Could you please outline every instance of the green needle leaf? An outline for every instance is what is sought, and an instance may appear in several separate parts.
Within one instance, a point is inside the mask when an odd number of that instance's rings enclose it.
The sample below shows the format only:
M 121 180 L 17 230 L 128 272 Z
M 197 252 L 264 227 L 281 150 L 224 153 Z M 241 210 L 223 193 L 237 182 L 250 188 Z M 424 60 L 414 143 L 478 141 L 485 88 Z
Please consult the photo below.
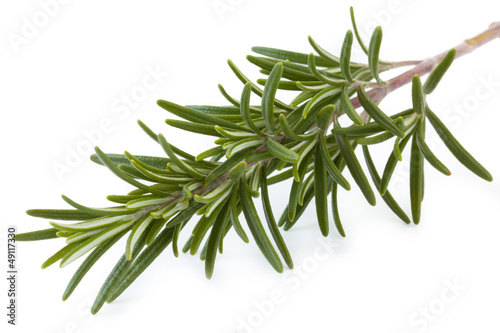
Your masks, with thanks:
M 158 141 L 162 148 L 172 161 L 176 165 L 189 175 L 190 175 L 195 178 L 200 179 L 204 179 L 205 175 L 196 170 L 192 167 L 186 164 L 179 159 L 176 155 L 172 149 L 170 145 L 162 134 L 158 134 Z
M 63 300 L 67 300 L 76 288 L 86 274 L 105 252 L 115 244 L 126 232 L 122 232 L 122 233 L 108 240 L 96 247 L 88 257 L 87 257 L 74 274 L 67 286 L 62 297 Z
M 155 219 L 151 224 L 151 228 L 150 226 L 146 239 L 146 245 L 148 246 L 153 243 L 157 236 L 165 225 L 166 224 L 166 220 L 160 217 L 160 218 Z
M 262 113 L 267 125 L 268 130 L 273 133 L 275 129 L 274 110 L 274 103 L 275 97 L 279 82 L 281 78 L 283 71 L 283 64 L 279 61 L 274 67 L 270 74 L 265 86 L 262 98 Z
M 350 10 L 350 15 L 353 28 L 358 43 L 366 55 L 368 55 L 368 49 L 362 40 L 358 30 L 355 18 L 353 7 L 351 5 Z
M 91 219 L 95 218 L 98 214 L 91 214 L 83 212 L 79 210 L 54 209 L 53 209 L 33 209 L 25 211 L 29 216 L 37 217 L 47 219 L 56 220 L 79 221 Z
M 426 94 L 431 94 L 437 86 L 444 75 L 453 62 L 455 58 L 456 54 L 456 49 L 451 49 L 442 60 L 431 73 L 425 83 L 423 87 L 423 92 Z
M 340 89 L 336 87 L 332 87 L 325 89 L 315 95 L 305 106 L 303 110 L 302 117 L 304 119 L 306 119 L 308 114 L 311 113 L 311 110 L 317 109 L 319 113 L 319 110 L 323 107 L 329 104 L 335 104 L 336 99 L 340 96 Z
M 257 46 L 258 47 L 252 47 L 252 51 L 262 55 L 282 60 L 288 60 L 292 62 L 303 64 L 307 65 L 308 61 L 308 55 L 306 54 L 289 51 L 272 48 L 265 47 L 261 47 Z M 331 67 L 336 65 L 336 63 L 332 63 L 321 57 L 315 56 L 315 61 L 318 66 L 327 67 Z
M 24 233 L 20 233 L 15 235 L 15 240 L 18 241 L 34 241 L 58 238 L 57 232 L 60 230 L 54 228 L 50 228 L 48 229 L 38 230 L 36 231 Z
M 283 271 L 283 267 L 282 263 L 265 232 L 252 200 L 249 187 L 245 180 L 240 181 L 239 193 L 243 211 L 249 228 L 259 248 L 270 264 L 277 272 L 282 273 Z
M 381 84 L 385 84 L 379 76 L 379 55 L 382 39 L 382 29 L 379 25 L 374 31 L 371 38 L 368 51 L 368 57 L 369 67 L 372 74 L 376 81 Z
M 242 83 L 247 84 L 247 83 L 251 85 L 251 90 L 259 96 L 262 97 L 263 95 L 263 91 L 256 85 L 251 82 L 236 66 L 231 60 L 227 60 L 230 67 L 238 78 L 239 78 Z M 281 108 L 285 110 L 291 110 L 290 106 L 276 99 L 274 101 L 274 105 L 279 108 Z
M 353 39 L 353 34 L 351 30 L 348 30 L 345 36 L 342 47 L 341 51 L 340 60 L 340 67 L 342 72 L 346 78 L 350 83 L 354 82 L 351 72 L 351 64 L 350 62 L 351 58 L 351 54 Z
M 384 132 L 378 135 L 360 139 L 357 140 L 357 143 L 361 145 L 372 145 L 376 144 L 381 143 L 390 139 L 394 136 L 394 134 L 390 132 Z M 396 139 L 400 140 L 402 139 L 398 138 Z
M 165 122 L 170 126 L 194 133 L 211 136 L 220 137 L 220 135 L 214 128 L 214 126 L 210 125 L 203 124 L 183 121 L 171 119 L 166 119 Z
M 84 241 L 76 243 L 77 245 L 66 254 L 62 260 L 60 266 L 65 267 L 66 266 L 103 242 L 119 234 L 123 231 L 129 229 L 133 223 L 133 219 L 132 221 L 127 220 L 122 222 L 114 224 L 113 226 L 109 227 L 96 235 L 84 240 Z
M 349 86 L 345 85 L 341 93 L 340 98 L 342 109 L 346 114 L 355 124 L 359 125 L 363 125 L 363 121 L 352 105 L 348 91 L 348 87 Z
M 127 209 L 124 207 L 116 207 L 99 209 L 87 207 L 79 204 L 62 194 L 62 199 L 70 205 L 79 210 L 85 213 L 90 214 L 97 216 L 118 216 L 131 213 L 132 211 Z
M 343 80 L 337 80 L 329 78 L 324 74 L 321 73 L 316 67 L 315 61 L 315 57 L 313 53 L 310 53 L 308 61 L 308 65 L 310 70 L 317 79 L 325 83 L 326 84 L 334 86 L 337 85 L 344 85 L 346 82 Z
M 327 237 L 329 233 L 328 206 L 328 199 L 327 201 L 328 190 L 326 186 L 327 180 L 327 172 L 325 167 L 325 163 L 322 158 L 321 149 L 319 145 L 316 148 L 314 166 L 314 182 L 315 196 L 316 210 L 318 222 L 321 232 L 323 236 Z
M 169 244 L 169 240 L 173 239 L 173 230 L 176 228 L 166 228 L 162 232 L 155 240 L 145 251 L 140 252 L 146 243 L 146 233 L 143 234 L 137 243 L 133 251 L 133 255 L 132 260 L 127 260 L 124 254 L 111 272 L 101 288 L 97 296 L 91 309 L 91 314 L 96 314 L 108 298 L 111 302 L 111 295 L 115 298 L 119 296 L 156 258 Z M 180 213 L 170 221 L 176 225 L 181 224 L 190 219 L 195 213 L 199 206 L 196 203 Z M 140 261 L 135 261 L 136 257 L 141 253 Z M 133 263 L 140 263 L 133 266 L 133 269 L 129 270 Z
M 87 231 L 101 229 L 117 223 L 132 219 L 132 215 L 123 215 L 119 216 L 107 216 L 101 217 L 94 219 L 72 224 L 67 224 L 52 222 L 50 222 L 51 225 L 60 230 L 67 231 L 75 231 L 73 232 Z
M 241 97 L 240 107 L 241 115 L 244 121 L 249 128 L 255 133 L 260 136 L 263 136 L 263 134 L 260 130 L 255 124 L 251 117 L 250 110 L 250 103 L 251 89 L 252 87 L 250 83 L 246 83 L 243 89 Z
M 282 236 L 280 232 L 273 213 L 272 208 L 269 197 L 268 187 L 267 180 L 267 166 L 264 165 L 261 169 L 261 192 L 262 196 L 261 197 L 265 215 L 267 222 L 268 227 L 275 242 L 285 262 L 290 269 L 293 269 L 294 265 L 291 256 Z
M 166 170 L 167 165 L 170 161 L 169 159 L 165 158 L 135 155 L 134 158 L 148 165 L 159 169 Z M 123 154 L 105 154 L 114 164 L 119 165 L 127 165 L 131 166 L 131 162 L 127 156 Z M 97 164 L 104 165 L 100 160 L 96 154 L 91 155 L 91 160 Z M 155 133 L 155 141 L 157 140 L 157 136 Z
M 411 150 L 410 169 L 410 197 L 412 214 L 413 220 L 415 224 L 419 224 L 420 220 L 421 212 L 421 204 L 423 199 L 424 185 L 424 158 L 418 147 L 417 142 L 417 137 L 415 134 L 413 137 Z
M 351 145 L 347 139 L 343 136 L 339 135 L 335 135 L 336 141 L 339 147 L 340 152 L 343 157 L 350 172 L 359 187 L 370 205 L 375 206 L 376 202 L 376 199 L 372 189 L 371 188 L 365 175 Z
M 448 176 L 452 174 L 447 167 L 435 156 L 426 143 L 424 137 L 424 132 L 423 119 L 419 119 L 416 129 L 416 139 L 418 147 L 420 151 L 425 158 L 435 169 Z
M 214 169 L 208 174 L 203 182 L 202 186 L 205 187 L 207 186 L 217 179 L 230 170 L 244 159 L 255 149 L 253 146 L 249 148 L 245 149 L 231 155 L 232 156 Z
M 186 105 L 186 107 L 200 111 L 206 113 L 218 116 L 231 116 L 229 115 L 236 116 L 236 117 L 240 115 L 240 110 L 238 107 L 232 106 L 222 106 L 200 105 Z
M 332 194 L 331 202 L 332 204 L 332 211 L 334 223 L 338 232 L 342 237 L 346 237 L 346 235 L 342 225 L 339 213 L 338 206 L 338 183 L 333 183 L 331 194 Z
M 407 224 L 411 223 L 409 218 L 392 196 L 390 192 L 386 191 L 382 198 L 389 208 L 402 220 Z M 366 163 L 374 184 L 376 188 L 380 189 L 381 180 L 370 154 L 367 145 L 362 147 Z
M 332 64 L 331 67 L 336 67 L 340 65 L 340 59 L 325 50 L 315 42 L 311 36 L 308 37 L 308 38 L 311 45 L 316 52 L 324 59 Z
M 180 231 L 182 230 L 183 224 L 179 224 L 175 226 L 174 227 L 174 233 L 172 243 L 172 250 L 175 257 L 179 257 L 178 238 L 179 240 Z
M 144 233 L 145 233 L 149 226 L 153 221 L 153 216 L 147 215 L 140 220 L 136 222 L 127 240 L 126 247 L 125 255 L 129 261 L 131 259 L 133 254 L 133 250 L 136 244 L 142 235 Z
M 317 79 L 310 71 L 307 67 L 300 65 L 290 63 L 272 59 L 259 57 L 255 57 L 251 55 L 247 56 L 247 60 L 252 63 L 266 70 L 261 72 L 266 75 L 270 75 L 271 71 L 277 63 L 283 63 L 283 70 L 282 77 L 294 81 L 316 81 Z M 291 111 L 293 108 L 281 106 L 278 106 L 285 110 Z
M 237 181 L 246 173 L 247 169 L 247 163 L 244 161 L 241 162 L 233 168 L 231 170 L 228 175 L 230 179 L 236 182 Z
M 277 225 L 283 225 L 283 229 L 286 231 L 290 230 L 297 222 L 305 211 L 308 206 L 312 200 L 314 196 L 314 187 L 310 186 L 305 195 L 303 201 L 303 205 L 297 207 L 296 210 L 293 221 L 287 218 L 287 214 L 286 213 L 289 206 L 287 208 L 284 212 L 279 221 Z M 331 187 L 333 182 L 331 178 L 328 178 L 327 183 L 327 188 Z
M 350 140 L 352 137 L 356 137 L 356 139 L 362 138 L 379 133 L 380 132 L 384 131 L 384 127 L 383 127 L 378 123 L 373 121 L 360 126 L 339 127 L 335 127 L 332 131 L 333 134 L 346 135 Z M 414 109 L 409 109 L 389 117 L 391 120 L 395 120 L 400 117 L 405 117 L 409 115 L 414 114 Z
M 238 206 L 238 198 L 237 191 L 233 190 L 231 194 L 230 203 L 230 214 L 231 222 L 235 230 L 238 235 L 245 243 L 249 243 L 249 239 L 241 225 L 238 216 L 240 215 L 241 211 L 241 207 Z
M 324 131 L 326 131 L 330 125 L 334 114 L 336 110 L 336 109 L 335 105 L 326 105 L 326 106 L 322 108 L 319 112 L 317 116 L 316 123 L 318 127 L 319 128 Z
M 205 159 L 206 158 L 214 156 L 223 152 L 223 150 L 221 146 L 216 146 L 216 147 L 209 149 L 203 152 L 196 156 L 196 161 L 201 161 Z
M 96 314 L 100 310 L 102 306 L 113 290 L 116 287 L 117 283 L 132 263 L 135 258 L 140 252 L 145 244 L 146 236 L 147 235 L 143 234 L 137 243 L 133 251 L 134 255 L 132 260 L 127 260 L 124 254 L 114 267 L 103 284 L 91 308 L 91 313 Z
M 97 147 L 95 147 L 96 154 L 102 163 L 106 166 L 117 176 L 128 183 L 136 187 L 152 193 L 157 195 L 164 196 L 164 193 L 160 192 L 149 186 L 147 186 L 137 181 L 130 176 L 126 174 L 115 165 L 109 157 L 105 154 Z
M 207 242 L 207 248 L 205 258 L 205 274 L 207 279 L 211 279 L 214 270 L 216 255 L 217 257 L 217 251 L 224 232 L 225 227 L 225 223 L 229 217 L 229 205 L 225 203 L 224 207 L 215 219 L 214 223 Z
M 106 302 L 110 303 L 120 296 L 123 291 L 134 282 L 137 278 L 159 255 L 172 241 L 174 232 L 174 228 L 169 228 L 162 231 L 149 246 L 144 249 L 134 261 L 132 265 L 120 276 L 113 289 L 106 299 Z
M 295 163 L 299 161 L 299 155 L 293 151 L 280 144 L 271 138 L 269 136 L 266 140 L 265 145 L 268 151 L 275 157 L 288 162 Z
M 234 129 L 239 130 L 245 131 L 245 128 L 229 121 L 224 120 L 213 115 L 209 114 L 193 109 L 176 104 L 168 101 L 162 100 L 158 100 L 157 103 L 160 107 L 179 117 L 195 123 L 201 123 L 211 125 L 217 125 Z
M 395 122 L 389 117 L 373 102 L 364 89 L 363 86 L 358 89 L 358 98 L 360 103 L 368 114 L 381 126 L 395 135 L 399 137 L 404 138 L 405 134 L 401 128 L 397 126 Z
M 314 135 L 297 135 L 291 128 L 289 124 L 285 115 L 284 114 L 280 114 L 279 119 L 281 128 L 286 137 L 292 140 L 299 141 L 306 141 L 310 140 L 313 136 Z
M 442 140 L 453 155 L 466 167 L 474 173 L 480 177 L 488 181 L 492 181 L 493 178 L 489 172 L 469 153 L 465 149 L 456 139 L 436 115 L 428 108 L 426 109 L 428 118 L 434 128 Z
M 42 264 L 41 268 L 44 269 L 50 266 L 63 258 L 69 254 L 79 243 L 72 243 L 67 245 L 53 255 L 49 258 Z
M 386 164 L 381 181 L 379 189 L 380 194 L 383 196 L 385 195 L 391 178 L 397 164 L 399 160 L 394 153 L 391 153 Z M 413 132 L 409 134 L 403 139 L 402 139 L 398 146 L 401 153 L 403 151 L 412 136 Z
M 419 76 L 415 75 L 412 80 L 412 95 L 413 109 L 418 113 L 416 114 L 423 115 L 425 111 L 425 109 L 426 103 L 424 94 L 422 88 L 422 84 Z
M 324 135 L 319 135 L 319 143 L 318 145 L 320 149 L 318 153 L 322 155 L 322 160 L 325 165 L 326 170 L 335 181 L 337 183 L 345 189 L 349 191 L 352 188 L 348 182 L 337 168 L 329 155 Z

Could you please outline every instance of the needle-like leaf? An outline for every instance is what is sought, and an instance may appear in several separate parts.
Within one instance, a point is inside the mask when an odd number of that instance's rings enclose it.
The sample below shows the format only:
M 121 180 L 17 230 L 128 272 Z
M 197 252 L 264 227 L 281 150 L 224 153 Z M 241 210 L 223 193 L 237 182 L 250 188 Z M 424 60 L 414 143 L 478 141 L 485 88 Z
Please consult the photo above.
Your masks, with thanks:
M 366 55 L 368 55 L 368 49 L 361 38 L 361 37 L 358 30 L 355 18 L 354 11 L 353 7 L 351 5 L 350 10 L 350 15 L 353 28 L 355 35 L 359 45 Z
M 272 139 L 272 138 L 268 137 L 266 140 L 265 145 L 268 151 L 275 156 L 275 157 L 288 162 L 294 163 L 298 162 L 299 158 L 299 155 L 293 151 L 289 149 Z
M 240 223 L 238 216 L 240 215 L 241 211 L 241 206 L 238 206 L 238 198 L 237 191 L 232 191 L 230 201 L 230 214 L 231 222 L 236 232 L 241 239 L 246 243 L 250 242 L 249 241 L 248 237 L 245 232 Z
M 207 279 L 211 279 L 214 270 L 216 257 L 218 248 L 224 232 L 225 227 L 225 223 L 229 217 L 229 204 L 225 204 L 221 211 L 217 216 L 214 221 L 214 223 L 207 242 L 207 247 L 205 259 L 205 274 Z
M 220 135 L 214 128 L 214 126 L 210 125 L 203 124 L 183 121 L 172 119 L 166 119 L 165 122 L 170 126 L 194 133 L 211 136 L 219 137 Z
M 214 169 L 208 174 L 203 182 L 202 186 L 205 187 L 207 186 L 238 164 L 238 163 L 248 155 L 255 149 L 251 147 L 246 149 L 245 149 L 231 155 L 232 156 Z
M 374 31 L 371 38 L 368 51 L 368 59 L 369 67 L 373 76 L 379 84 L 385 84 L 381 79 L 379 75 L 379 56 L 382 38 L 382 29 L 379 25 Z
M 168 111 L 177 116 L 192 122 L 213 125 L 217 125 L 234 129 L 239 130 L 245 130 L 245 128 L 229 121 L 224 120 L 217 117 L 213 115 L 209 114 L 193 109 L 176 104 L 168 101 L 162 100 L 158 100 L 157 103 L 160 107 Z
M 329 155 L 328 150 L 326 144 L 326 140 L 324 136 L 320 136 L 318 145 L 319 149 L 319 154 L 321 154 L 323 163 L 324 163 L 326 169 L 329 174 L 335 181 L 337 183 L 345 189 L 349 191 L 351 188 L 351 186 L 341 173 L 333 162 Z
M 315 151 L 314 172 L 314 183 L 315 195 L 316 211 L 318 222 L 321 232 L 323 236 L 327 237 L 329 233 L 328 206 L 328 199 L 327 201 L 328 190 L 326 186 L 327 181 L 327 173 L 324 162 L 322 158 L 321 149 L 318 144 Z
M 172 149 L 170 145 L 162 134 L 158 134 L 158 141 L 162 147 L 165 152 L 169 157 L 172 161 L 174 163 L 185 172 L 189 175 L 195 178 L 200 179 L 204 179 L 205 175 L 201 173 L 192 167 L 185 163 L 180 160 L 176 155 Z
M 402 220 L 407 224 L 411 223 L 409 218 L 392 196 L 390 192 L 386 191 L 382 198 L 389 208 Z M 380 177 L 375 167 L 375 165 L 372 159 L 367 146 L 362 147 L 366 163 L 374 184 L 376 188 L 380 189 L 380 185 L 381 181 Z
M 418 147 L 417 143 L 417 139 L 415 135 L 413 137 L 411 150 L 410 169 L 410 192 L 411 206 L 413 221 L 415 224 L 419 224 L 421 215 L 421 204 L 423 199 L 424 191 L 424 158 Z
M 284 60 L 288 60 L 292 62 L 303 64 L 307 64 L 308 60 L 308 54 L 299 53 L 295 52 L 278 49 L 265 47 L 260 47 L 252 47 L 252 51 L 263 55 L 278 59 Z M 335 66 L 336 64 L 328 61 L 322 57 L 316 56 L 315 62 L 318 66 L 329 67 Z
M 436 115 L 427 107 L 426 113 L 430 122 L 442 140 L 454 156 L 466 167 L 474 173 L 480 177 L 488 181 L 492 181 L 493 178 L 489 172 L 460 144 L 446 127 Z
M 405 134 L 401 128 L 397 126 L 395 122 L 382 111 L 371 99 L 365 91 L 364 87 L 360 87 L 358 90 L 358 98 L 360 103 L 364 108 L 367 113 L 381 126 L 395 135 L 399 137 L 404 138 Z
M 262 99 L 262 113 L 266 123 L 268 129 L 272 134 L 275 130 L 274 109 L 274 102 L 280 79 L 283 72 L 283 65 L 281 62 L 276 64 L 271 72 L 264 88 Z
M 448 176 L 452 174 L 450 171 L 434 154 L 430 149 L 426 143 L 424 137 L 424 126 L 423 119 L 420 119 L 417 125 L 416 130 L 416 139 L 418 147 L 424 157 L 435 169 Z
M 68 299 L 73 292 L 86 274 L 105 252 L 115 244 L 124 234 L 124 232 L 102 243 L 92 251 L 92 253 L 87 257 L 74 274 L 67 286 L 62 297 L 63 301 L 64 300 Z
M 359 125 L 363 125 L 363 121 L 359 115 L 354 108 L 350 100 L 350 98 L 347 85 L 345 85 L 341 93 L 340 98 L 342 109 L 346 114 L 355 124 Z
M 451 49 L 442 60 L 431 73 L 425 83 L 423 87 L 423 92 L 426 94 L 431 94 L 437 86 L 446 72 L 449 68 L 454 60 L 456 55 L 456 49 Z
M 261 169 L 261 178 L 260 176 L 261 184 L 261 197 L 265 215 L 267 222 L 268 227 L 275 242 L 285 262 L 290 269 L 293 269 L 294 265 L 291 256 L 282 236 L 280 232 L 273 213 L 271 203 L 269 197 L 268 187 L 267 180 L 267 166 L 263 166 Z
M 351 72 L 351 54 L 353 39 L 353 34 L 351 30 L 348 30 L 345 36 L 341 51 L 340 58 L 340 67 L 342 71 L 342 72 L 348 81 L 352 83 L 354 81 Z
M 52 209 L 33 209 L 25 211 L 29 216 L 37 217 L 47 219 L 56 220 L 79 221 L 91 219 L 95 218 L 99 214 L 92 214 L 84 212 L 79 210 L 57 209 L 58 210 Z
M 141 183 L 137 181 L 130 176 L 126 174 L 117 167 L 106 154 L 105 154 L 97 147 L 95 147 L 96 154 L 102 163 L 106 166 L 117 176 L 123 180 L 136 187 L 158 195 L 163 196 L 163 193 Z
M 374 206 L 376 203 L 376 199 L 372 189 L 367 180 L 365 173 L 364 173 L 351 145 L 347 139 L 343 136 L 339 135 L 335 135 L 336 141 L 339 147 L 340 152 L 342 155 L 351 174 L 364 195 L 370 205 Z
M 283 272 L 283 267 L 282 263 L 265 232 L 252 200 L 249 187 L 245 180 L 240 180 L 239 192 L 240 200 L 245 217 L 249 228 L 259 248 L 272 267 L 279 273 Z
M 386 164 L 381 181 L 379 189 L 380 194 L 383 196 L 385 195 L 391 178 L 397 164 L 399 160 L 393 153 L 391 153 Z M 406 146 L 412 135 L 410 134 L 405 137 L 405 138 L 401 140 L 398 146 L 399 151 L 402 152 Z
M 57 234 L 59 230 L 55 228 L 47 228 L 49 229 L 45 229 L 31 232 L 23 233 L 16 234 L 15 237 L 16 241 L 34 241 L 58 238 Z
M 244 86 L 241 97 L 240 106 L 241 115 L 244 121 L 249 128 L 255 133 L 260 136 L 264 135 L 263 134 L 260 130 L 255 124 L 252 118 L 251 119 L 250 107 L 251 85 L 252 84 L 248 83 Z
M 412 80 L 412 97 L 413 109 L 418 113 L 416 114 L 423 115 L 425 111 L 425 109 L 426 103 L 424 93 L 422 89 L 422 84 L 419 76 L 415 75 Z

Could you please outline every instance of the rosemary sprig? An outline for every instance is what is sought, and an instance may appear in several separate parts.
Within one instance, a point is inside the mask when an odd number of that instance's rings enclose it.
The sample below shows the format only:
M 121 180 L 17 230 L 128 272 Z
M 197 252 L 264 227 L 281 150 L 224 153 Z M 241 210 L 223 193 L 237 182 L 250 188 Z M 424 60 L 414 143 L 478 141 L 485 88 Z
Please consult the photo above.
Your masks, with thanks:
M 184 120 L 165 120 L 170 126 L 216 138 L 214 147 L 195 156 L 172 145 L 162 134 L 157 134 L 139 120 L 140 128 L 164 149 L 166 157 L 107 154 L 97 147 L 91 160 L 106 167 L 117 176 L 135 188 L 127 194 L 108 196 L 108 200 L 119 205 L 105 208 L 91 208 L 62 197 L 74 210 L 28 210 L 29 215 L 51 220 L 52 228 L 16 235 L 18 241 L 28 241 L 65 238 L 67 245 L 42 264 L 43 269 L 61 260 L 61 268 L 90 252 L 71 280 L 62 297 L 68 298 L 92 266 L 106 251 L 123 237 L 127 238 L 123 256 L 113 268 L 98 294 L 91 311 L 96 314 L 104 303 L 114 301 L 172 242 L 173 254 L 178 256 L 178 236 L 188 225 L 192 235 L 181 250 L 195 255 L 200 248 L 207 278 L 212 277 L 218 252 L 222 253 L 224 238 L 232 228 L 246 244 L 250 240 L 240 221 L 240 214 L 244 215 L 250 234 L 264 256 L 276 271 L 283 272 L 283 260 L 289 268 L 293 268 L 293 261 L 279 229 L 290 230 L 295 224 L 314 197 L 319 228 L 324 237 L 329 234 L 328 196 L 330 192 L 334 224 L 340 235 L 345 236 L 345 231 L 340 219 L 338 203 L 339 186 L 348 191 L 352 187 L 342 174 L 346 166 L 369 203 L 376 205 L 375 193 L 355 152 L 356 147 L 361 146 L 374 187 L 391 210 L 405 223 L 411 223 L 410 219 L 387 189 L 392 175 L 406 146 L 410 144 L 411 154 L 409 188 L 413 223 L 419 224 L 424 193 L 424 167 L 427 162 L 445 175 L 452 174 L 430 149 L 425 140 L 427 121 L 434 128 L 453 155 L 466 167 L 483 179 L 493 181 L 490 173 L 464 149 L 427 104 L 426 96 L 434 91 L 443 76 L 455 59 L 500 36 L 500 23 L 495 23 L 485 32 L 444 53 L 422 61 L 388 62 L 379 60 L 383 29 L 376 27 L 367 48 L 360 37 L 351 7 L 353 30 L 346 33 L 339 57 L 332 55 L 309 37 L 309 42 L 318 55 L 294 52 L 264 47 L 253 47 L 253 51 L 263 57 L 248 56 L 248 60 L 268 75 L 254 84 L 229 60 L 229 66 L 244 85 L 240 100 L 233 98 L 220 86 L 220 91 L 232 106 L 180 105 L 164 100 L 157 101 L 160 107 Z M 378 105 L 389 93 L 408 83 L 412 83 L 411 108 L 394 115 L 387 115 Z M 276 223 L 268 190 L 268 186 L 292 178 L 288 205 Z M 369 146 L 393 140 L 393 150 L 382 173 L 378 172 L 369 152 Z M 350 59 L 354 36 L 367 56 L 367 64 L 354 63 Z M 279 90 L 297 91 L 297 96 L 288 104 L 275 98 Z M 387 80 L 382 79 L 392 68 L 413 66 L 409 71 Z M 268 231 L 254 205 L 253 198 L 261 196 Z M 340 127 L 338 117 L 346 113 L 352 125 Z M 252 92 L 262 99 L 259 105 L 250 105 L 250 99 Z M 427 80 L 422 84 L 421 77 L 429 73 Z M 196 223 L 191 222 L 196 214 L 200 216 Z M 54 221 L 79 221 L 75 223 L 62 223 Z

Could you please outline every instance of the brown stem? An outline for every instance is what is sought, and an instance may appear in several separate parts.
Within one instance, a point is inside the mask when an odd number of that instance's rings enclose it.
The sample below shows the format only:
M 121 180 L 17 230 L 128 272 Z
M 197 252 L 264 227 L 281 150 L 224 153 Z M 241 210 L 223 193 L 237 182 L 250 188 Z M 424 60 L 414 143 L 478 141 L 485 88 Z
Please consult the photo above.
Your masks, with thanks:
M 387 81 L 385 85 L 373 89 L 367 92 L 371 99 L 376 100 L 381 100 L 389 93 L 409 83 L 412 81 L 413 76 L 417 75 L 422 76 L 432 71 L 437 64 L 445 57 L 448 52 L 448 50 L 433 57 L 425 59 L 420 62 L 413 68 Z M 456 51 L 456 59 L 471 52 L 485 44 L 500 37 L 500 21 L 491 24 L 487 30 L 472 38 L 466 40 L 455 47 Z M 353 107 L 358 108 L 361 106 L 357 98 L 352 98 Z

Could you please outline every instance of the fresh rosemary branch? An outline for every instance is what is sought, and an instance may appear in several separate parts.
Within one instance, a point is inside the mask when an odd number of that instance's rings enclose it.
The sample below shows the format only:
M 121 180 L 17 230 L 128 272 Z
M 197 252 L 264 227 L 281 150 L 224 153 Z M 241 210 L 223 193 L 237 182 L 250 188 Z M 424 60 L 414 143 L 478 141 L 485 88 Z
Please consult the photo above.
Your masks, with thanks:
M 330 196 L 334 224 L 339 234 L 345 238 L 338 205 L 339 186 L 348 191 L 352 186 L 342 174 L 346 167 L 369 204 L 376 205 L 376 191 L 392 211 L 405 223 L 419 223 L 424 190 L 424 164 L 428 163 L 447 176 L 450 171 L 430 149 L 425 140 L 425 130 L 428 122 L 434 128 L 446 146 L 462 164 L 484 180 L 492 181 L 492 176 L 453 136 L 427 103 L 426 96 L 432 93 L 453 61 L 500 36 L 500 22 L 492 24 L 488 30 L 448 51 L 421 61 L 388 62 L 379 60 L 383 29 L 376 28 L 367 47 L 360 38 L 351 8 L 353 30 L 346 33 L 339 57 L 332 55 L 309 37 L 310 44 L 317 54 L 306 54 L 264 47 L 253 47 L 253 51 L 261 56 L 248 56 L 249 61 L 259 67 L 266 78 L 253 83 L 229 60 L 228 65 L 244 85 L 240 98 L 236 99 L 219 87 L 230 106 L 182 105 L 160 100 L 157 105 L 183 120 L 166 119 L 166 124 L 187 131 L 214 137 L 215 146 L 194 156 L 174 146 L 161 134 L 157 134 L 139 120 L 139 126 L 164 149 L 166 157 L 135 156 L 127 152 L 121 155 L 107 154 L 97 147 L 91 159 L 136 188 L 125 195 L 109 195 L 108 200 L 118 205 L 106 208 L 90 208 L 63 196 L 73 210 L 28 210 L 28 215 L 49 219 L 52 228 L 17 235 L 16 240 L 23 241 L 65 238 L 67 245 L 44 262 L 43 269 L 57 262 L 63 267 L 90 252 L 76 272 L 64 292 L 63 299 L 67 299 L 94 263 L 121 238 L 127 235 L 124 254 L 109 274 L 97 296 L 91 311 L 96 314 L 104 303 L 113 301 L 171 244 L 174 255 L 179 256 L 178 236 L 196 215 L 200 216 L 191 229 L 191 236 L 180 251 L 199 255 L 204 262 L 207 279 L 212 277 L 218 251 L 222 254 L 224 238 L 232 228 L 246 244 L 251 241 L 240 221 L 242 212 L 252 237 L 264 256 L 276 271 L 283 272 L 283 262 L 292 269 L 293 262 L 280 231 L 291 229 L 314 198 L 319 229 L 325 237 L 329 234 L 330 221 L 328 210 Z M 408 145 L 410 150 L 410 180 L 411 220 L 388 190 L 391 177 Z M 377 104 L 391 92 L 409 83 L 412 84 L 411 108 L 388 116 Z M 288 205 L 279 219 L 275 218 L 267 187 L 292 178 Z M 382 172 L 377 171 L 370 154 L 370 146 L 393 140 L 393 149 Z M 368 58 L 367 64 L 351 62 L 351 52 L 355 37 Z M 409 70 L 384 82 L 380 74 L 403 66 L 413 66 Z M 289 104 L 276 98 L 278 90 L 296 91 L 297 95 Z M 354 151 L 360 145 L 375 191 Z M 267 231 L 252 200 L 259 196 L 262 200 Z M 341 127 L 337 119 L 345 113 L 353 124 Z M 261 98 L 261 105 L 250 105 L 252 92 Z M 64 223 L 55 221 L 79 221 L 75 223 Z M 423 84 L 420 76 L 428 75 Z

